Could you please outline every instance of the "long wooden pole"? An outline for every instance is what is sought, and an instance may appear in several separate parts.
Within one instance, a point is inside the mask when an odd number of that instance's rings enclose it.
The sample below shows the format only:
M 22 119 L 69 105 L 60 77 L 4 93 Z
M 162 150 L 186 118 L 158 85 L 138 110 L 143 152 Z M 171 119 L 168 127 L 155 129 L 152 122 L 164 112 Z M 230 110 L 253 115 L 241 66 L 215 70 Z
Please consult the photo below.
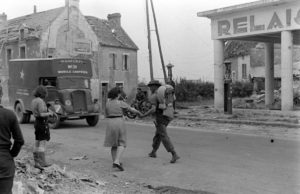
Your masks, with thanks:
M 165 67 L 164 62 L 162 51 L 160 41 L 158 30 L 156 18 L 153 4 L 152 0 L 150 0 L 153 14 L 153 17 L 155 25 L 155 29 L 158 43 L 159 50 L 161 62 L 162 64 L 162 66 L 164 77 L 165 82 L 167 82 L 167 78 L 166 71 Z
M 153 71 L 152 55 L 151 40 L 150 24 L 149 19 L 149 15 L 148 0 L 144 0 L 146 1 L 146 9 L 147 21 L 147 25 L 148 41 L 148 47 L 149 57 L 150 73 L 150 79 L 153 80 L 154 80 Z

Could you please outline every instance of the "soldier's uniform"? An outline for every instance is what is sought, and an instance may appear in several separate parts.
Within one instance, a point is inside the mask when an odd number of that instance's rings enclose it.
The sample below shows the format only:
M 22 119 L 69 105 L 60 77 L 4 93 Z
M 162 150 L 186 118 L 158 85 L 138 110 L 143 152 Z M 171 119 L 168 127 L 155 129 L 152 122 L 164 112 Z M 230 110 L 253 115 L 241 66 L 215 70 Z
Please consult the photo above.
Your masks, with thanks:
M 0 105 L 2 103 L 3 89 L 2 84 L 1 86 L 1 81 L 0 84 Z
M 13 181 L 15 172 L 15 166 L 13 158 L 17 156 L 24 142 L 23 136 L 21 131 L 16 117 L 14 113 L 10 110 L 3 108 L 0 104 L 0 194 L 11 194 L 12 192 Z M 11 141 L 11 136 L 14 140 L 13 147 Z
M 155 92 L 151 91 L 153 92 L 149 99 L 149 100 L 152 105 L 152 107 L 155 106 L 156 110 L 153 116 L 154 116 L 154 122 L 156 129 L 155 135 L 153 138 L 153 142 L 152 146 L 153 150 L 149 154 L 150 157 L 156 158 L 156 152 L 158 149 L 160 145 L 162 142 L 167 151 L 172 153 L 172 158 L 170 162 L 175 163 L 179 158 L 169 137 L 166 129 L 171 120 L 171 119 L 163 114 L 163 110 L 159 107 L 161 99 L 159 98 L 158 93 L 158 89 L 160 85 L 158 81 L 153 80 L 149 82 L 148 86 L 151 88 L 151 86 L 156 86 L 157 88 Z
M 163 110 L 158 108 L 159 103 L 157 95 L 157 93 L 155 93 L 151 95 L 149 100 L 152 105 L 156 106 L 156 111 L 153 116 L 154 116 L 154 121 L 156 128 L 156 132 L 154 137 L 152 146 L 154 151 L 158 150 L 159 147 L 161 142 L 162 142 L 167 151 L 170 152 L 174 151 L 174 147 L 167 133 L 166 127 L 167 127 L 170 122 L 170 120 L 168 117 L 163 115 Z

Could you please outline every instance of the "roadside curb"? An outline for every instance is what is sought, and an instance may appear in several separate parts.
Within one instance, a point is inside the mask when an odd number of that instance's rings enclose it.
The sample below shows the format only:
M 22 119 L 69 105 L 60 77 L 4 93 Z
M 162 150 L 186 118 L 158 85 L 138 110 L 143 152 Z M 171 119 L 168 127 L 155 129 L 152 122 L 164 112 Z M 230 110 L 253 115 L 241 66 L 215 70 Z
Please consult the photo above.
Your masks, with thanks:
M 277 127 L 300 128 L 300 124 L 287 122 L 281 121 L 274 121 L 270 122 L 262 121 L 244 120 L 234 120 L 231 118 L 224 119 L 210 118 L 191 117 L 189 116 L 177 116 L 173 119 L 176 120 L 182 120 L 199 121 L 203 121 L 221 123 L 228 123 L 237 124 L 256 125 L 261 125 Z M 11 106 L 4 106 L 4 107 L 13 111 L 13 107 Z M 104 115 L 100 115 L 100 118 L 104 119 Z
M 223 119 L 217 119 L 201 118 L 189 117 L 181 116 L 180 116 L 175 119 L 176 120 L 183 120 L 200 121 L 205 121 L 221 123 L 229 123 L 238 124 L 255 125 L 262 125 L 278 127 L 284 127 L 295 128 L 299 128 L 300 130 L 300 124 L 283 122 L 282 121 L 280 122 L 272 121 L 274 122 L 257 121 L 249 120 L 241 120 Z

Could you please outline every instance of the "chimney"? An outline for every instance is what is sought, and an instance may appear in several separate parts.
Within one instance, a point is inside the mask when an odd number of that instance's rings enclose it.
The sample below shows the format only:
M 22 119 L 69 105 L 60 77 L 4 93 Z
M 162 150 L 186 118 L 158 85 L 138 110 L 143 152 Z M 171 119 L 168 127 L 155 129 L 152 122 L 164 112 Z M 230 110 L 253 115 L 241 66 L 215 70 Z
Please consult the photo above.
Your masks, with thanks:
M 37 13 L 37 8 L 35 4 L 34 7 L 33 12 L 34 14 Z
M 111 21 L 115 23 L 116 25 L 121 26 L 121 14 L 119 13 L 114 13 L 112 14 L 108 14 L 107 19 L 109 20 L 107 21 Z
M 7 15 L 3 12 L 4 13 L 0 14 L 0 24 L 3 24 L 7 22 Z
M 80 0 L 65 0 L 65 6 L 68 7 L 68 6 L 71 7 L 73 6 L 79 9 L 79 4 Z

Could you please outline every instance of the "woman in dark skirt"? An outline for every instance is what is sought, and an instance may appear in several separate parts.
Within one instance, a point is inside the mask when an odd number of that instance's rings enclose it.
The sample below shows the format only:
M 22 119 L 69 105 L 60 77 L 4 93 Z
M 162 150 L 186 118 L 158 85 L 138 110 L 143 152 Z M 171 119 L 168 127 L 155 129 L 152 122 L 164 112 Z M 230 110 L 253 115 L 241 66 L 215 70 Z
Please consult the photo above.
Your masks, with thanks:
M 33 154 L 35 163 L 35 167 L 41 169 L 44 167 L 47 167 L 51 165 L 46 162 L 45 156 L 46 142 L 50 140 L 50 132 L 48 124 L 48 117 L 54 115 L 51 111 L 49 112 L 45 102 L 45 98 L 47 95 L 47 91 L 46 87 L 42 86 L 39 86 L 35 89 L 34 94 L 35 98 L 33 99 L 31 104 L 32 108 L 32 111 L 35 118 L 34 126 L 35 130 L 35 144 Z
M 121 162 L 120 164 L 120 159 L 127 145 L 127 138 L 125 125 L 123 115 L 123 110 L 127 110 L 134 113 L 139 115 L 140 116 L 143 114 L 131 107 L 126 103 L 124 101 L 120 101 L 119 99 L 121 95 L 122 92 L 120 88 L 116 87 L 111 89 L 108 93 L 108 97 L 109 99 L 106 105 L 106 109 L 105 110 L 106 114 L 107 122 L 106 134 L 104 144 L 105 147 L 111 147 L 111 154 L 113 162 L 113 167 L 115 167 L 122 171 L 124 170 L 124 169 Z

